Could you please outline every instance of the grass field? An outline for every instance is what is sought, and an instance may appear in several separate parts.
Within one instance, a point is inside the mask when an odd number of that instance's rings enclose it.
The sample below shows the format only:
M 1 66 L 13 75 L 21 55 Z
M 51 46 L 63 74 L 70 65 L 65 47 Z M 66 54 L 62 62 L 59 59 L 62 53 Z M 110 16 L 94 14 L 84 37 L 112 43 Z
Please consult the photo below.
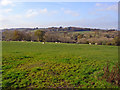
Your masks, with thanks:
M 114 64 L 117 63 L 118 59 L 118 47 L 116 46 L 96 45 L 74 44 L 56 43 L 49 43 L 43 44 L 40 42 L 2 42 L 2 68 L 3 73 L 2 77 L 3 79 L 2 86 L 5 88 L 41 88 L 46 87 L 51 88 L 58 87 L 63 88 L 61 87 L 68 88 L 89 88 L 103 88 L 105 87 L 110 88 L 117 87 L 117 86 L 107 82 L 103 79 L 101 79 L 101 78 L 103 74 L 103 67 L 107 65 L 108 61 L 110 65 L 110 70 Z

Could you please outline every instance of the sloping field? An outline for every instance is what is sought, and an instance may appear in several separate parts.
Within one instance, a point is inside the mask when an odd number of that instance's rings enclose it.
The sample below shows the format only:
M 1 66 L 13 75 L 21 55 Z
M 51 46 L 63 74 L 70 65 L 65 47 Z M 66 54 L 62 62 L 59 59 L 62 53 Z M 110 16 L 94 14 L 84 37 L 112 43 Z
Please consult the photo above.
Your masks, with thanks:
M 103 76 L 103 69 L 109 62 L 110 68 L 109 66 L 110 70 L 114 64 L 118 62 L 118 47 L 116 46 L 95 45 L 75 44 L 55 43 L 49 43 L 43 44 L 40 42 L 2 42 L 2 68 L 3 73 L 2 77 L 3 79 L 2 86 L 5 88 L 41 88 L 45 87 L 48 88 L 52 88 L 56 87 L 60 88 L 64 87 L 65 88 L 94 88 L 101 88 L 106 87 L 108 88 L 117 87 L 117 86 L 110 83 L 106 82 L 106 80 L 100 78 Z

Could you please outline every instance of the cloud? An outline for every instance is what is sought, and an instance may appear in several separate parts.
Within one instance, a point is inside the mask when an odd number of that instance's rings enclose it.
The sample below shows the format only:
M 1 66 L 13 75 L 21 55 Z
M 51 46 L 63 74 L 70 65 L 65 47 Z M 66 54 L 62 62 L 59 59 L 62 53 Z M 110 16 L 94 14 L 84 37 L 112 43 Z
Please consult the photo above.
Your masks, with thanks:
M 63 8 L 61 8 L 61 10 L 66 10 Z
M 0 9 L 0 14 L 8 13 L 12 11 L 14 9 L 9 8 L 7 9 Z
M 79 13 L 69 10 L 65 10 L 67 11 L 64 11 L 64 13 L 69 14 L 73 16 L 79 16 Z
M 11 15 L 7 16 L 3 15 L 0 15 L 0 20 L 1 24 L 0 22 L 0 28 L 7 28 L 20 27 L 27 27 L 25 26 L 31 22 L 27 21 L 26 21 L 24 17 L 22 16 L 24 15 Z
M 102 5 L 100 3 L 96 3 L 96 4 L 94 5 L 98 7 Z
M 48 12 L 49 11 L 45 8 L 43 9 L 37 10 L 33 9 L 29 9 L 26 13 L 26 17 L 29 17 L 27 18 L 32 17 L 39 15 L 40 14 L 44 14 Z
M 79 24 L 84 26 L 85 27 L 90 27 L 99 28 L 103 28 L 107 29 L 110 28 L 108 29 L 113 28 L 117 29 L 118 25 L 117 22 L 118 24 L 117 18 L 111 17 L 113 16 L 103 15 L 105 16 L 100 16 L 96 18 L 88 19 L 84 18 L 83 21 L 82 19 L 80 23 L 79 21 Z
M 100 11 L 118 11 L 118 4 L 114 4 L 110 5 L 102 3 L 96 3 L 95 5 L 98 9 L 95 10 Z
M 106 10 L 118 11 L 118 6 L 119 5 L 115 4 L 113 5 L 112 5 L 106 8 Z
M 57 14 L 59 12 L 55 10 L 54 10 L 50 12 L 52 13 L 50 14 Z
M 9 5 L 14 6 L 13 2 L 10 0 L 1 0 L 0 2 L 0 6 L 5 6 Z
M 12 22 L 16 21 L 20 21 L 18 20 L 20 19 L 24 16 L 20 15 L 12 15 L 6 16 L 1 14 L 0 17 L 0 22 L 2 22 L 2 24 L 6 24 L 3 22 L 8 21 L 9 22 L 10 21 L 14 21 Z
M 85 27 L 100 28 L 115 28 L 119 27 L 117 25 L 117 19 L 114 18 L 106 15 L 106 16 L 101 17 L 101 16 L 97 18 L 92 19 L 94 18 L 89 19 L 91 18 L 87 19 L 89 18 L 84 18 L 76 20 L 72 20 L 64 21 L 65 20 L 61 21 L 47 22 L 36 22 L 28 20 L 25 20 L 27 19 L 23 16 L 25 15 L 14 15 L 8 16 L 0 15 L 0 22 L 3 22 L 0 24 L 0 28 L 6 28 L 21 27 L 37 27 L 35 26 L 41 27 L 56 26 L 61 26 L 59 25 L 66 26 L 72 26 Z
M 3 15 L 0 15 L 0 23 L 3 19 Z
M 75 11 L 71 10 L 66 10 L 63 8 L 60 9 L 66 14 L 68 14 L 74 16 L 79 16 L 79 13 Z
M 26 17 L 32 17 L 38 15 L 38 12 L 32 9 L 29 9 L 26 13 Z
M 43 8 L 45 9 L 40 9 L 39 13 L 47 13 L 48 9 L 47 11 L 47 8 Z

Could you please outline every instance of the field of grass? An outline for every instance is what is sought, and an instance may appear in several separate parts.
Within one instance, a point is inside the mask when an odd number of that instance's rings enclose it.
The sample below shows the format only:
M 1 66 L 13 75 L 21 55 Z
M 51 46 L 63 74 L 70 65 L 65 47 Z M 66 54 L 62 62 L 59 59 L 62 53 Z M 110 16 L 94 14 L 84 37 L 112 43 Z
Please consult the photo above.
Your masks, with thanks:
M 103 74 L 103 67 L 107 65 L 108 61 L 110 65 L 110 69 L 118 60 L 118 47 L 116 46 L 96 45 L 74 44 L 56 43 L 49 43 L 43 44 L 40 42 L 4 42 L 6 41 L 2 42 L 2 74 L 3 81 L 2 84 L 3 88 L 44 88 L 42 87 L 51 88 L 56 88 L 56 87 L 60 88 L 64 87 L 65 88 L 106 88 L 104 87 L 110 88 L 117 87 L 117 86 L 107 82 L 103 79 L 101 79 L 101 78 Z

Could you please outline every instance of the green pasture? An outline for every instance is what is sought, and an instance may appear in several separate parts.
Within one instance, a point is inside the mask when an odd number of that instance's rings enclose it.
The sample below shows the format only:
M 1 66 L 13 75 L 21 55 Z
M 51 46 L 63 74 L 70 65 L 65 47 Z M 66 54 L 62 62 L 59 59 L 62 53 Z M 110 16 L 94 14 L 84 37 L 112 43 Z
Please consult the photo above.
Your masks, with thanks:
M 77 44 L 56 43 L 47 43 L 43 44 L 40 42 L 19 42 L 11 41 L 7 42 L 3 41 L 2 44 L 2 77 L 3 81 L 2 84 L 3 88 L 44 88 L 42 87 L 51 88 L 117 88 L 117 86 L 113 84 L 107 82 L 103 79 L 102 78 L 104 65 L 105 67 L 109 62 L 110 70 L 118 61 L 118 48 L 117 46 L 97 45 Z

